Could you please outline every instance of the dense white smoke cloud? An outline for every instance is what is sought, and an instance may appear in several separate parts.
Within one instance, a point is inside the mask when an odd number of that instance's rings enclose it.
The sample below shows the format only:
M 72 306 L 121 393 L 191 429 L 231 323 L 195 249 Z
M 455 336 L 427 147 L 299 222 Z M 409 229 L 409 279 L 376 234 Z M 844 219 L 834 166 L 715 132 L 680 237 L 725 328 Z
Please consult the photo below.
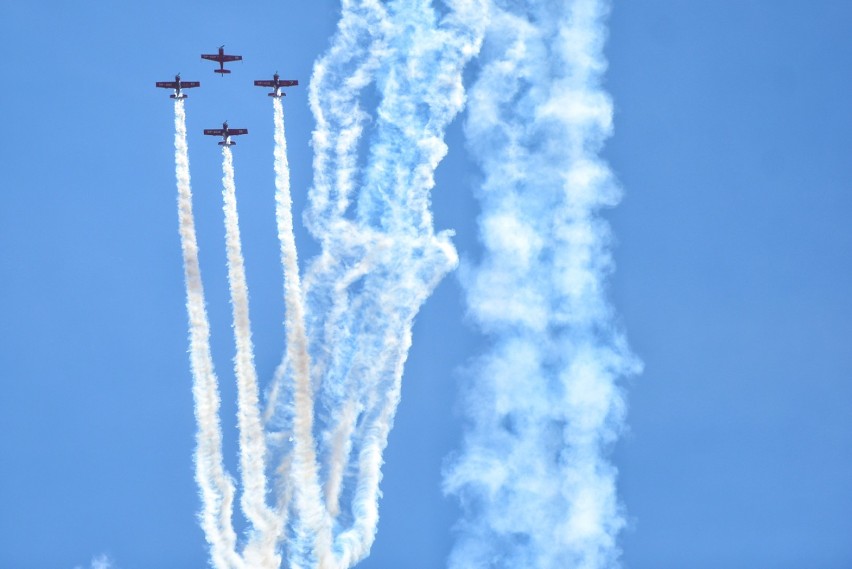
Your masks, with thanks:
M 609 230 L 599 211 L 618 202 L 619 191 L 598 152 L 611 131 L 612 106 L 599 84 L 606 66 L 602 53 L 608 2 L 601 0 L 538 1 L 514 2 L 491 0 L 490 20 L 478 78 L 470 92 L 465 129 L 469 148 L 482 169 L 480 233 L 485 251 L 481 262 L 465 273 L 470 313 L 492 341 L 493 348 L 479 360 L 465 396 L 469 422 L 462 449 L 446 470 L 445 490 L 458 495 L 466 512 L 450 562 L 451 569 L 503 567 L 596 569 L 617 566 L 616 536 L 624 523 L 615 492 L 615 471 L 605 454 L 622 426 L 625 401 L 616 380 L 639 367 L 622 338 L 604 292 L 610 269 Z

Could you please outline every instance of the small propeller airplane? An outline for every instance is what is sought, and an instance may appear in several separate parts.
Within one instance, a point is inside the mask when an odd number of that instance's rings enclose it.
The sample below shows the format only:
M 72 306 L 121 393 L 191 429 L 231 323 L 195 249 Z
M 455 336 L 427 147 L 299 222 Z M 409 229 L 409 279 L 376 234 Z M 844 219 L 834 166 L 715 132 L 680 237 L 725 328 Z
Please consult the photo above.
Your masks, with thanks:
M 200 82 L 194 81 L 182 81 L 179 72 L 175 77 L 175 81 L 156 82 L 155 86 L 159 88 L 164 88 L 173 89 L 174 93 L 169 97 L 177 100 L 186 99 L 188 95 L 182 93 L 182 89 L 194 88 L 200 86 Z
M 231 136 L 248 134 L 248 129 L 237 129 L 229 128 L 227 120 L 223 124 L 221 129 L 204 129 L 204 135 L 218 136 L 222 136 L 223 140 L 217 143 L 223 146 L 231 146 L 237 143 L 231 140 Z
M 231 71 L 224 68 L 225 62 L 238 61 L 242 60 L 242 56 L 238 55 L 228 55 L 224 53 L 224 44 L 218 48 L 218 54 L 201 54 L 201 58 L 208 60 L 219 62 L 219 69 L 214 69 L 214 72 L 222 75 L 231 73 Z
M 279 98 L 287 94 L 280 90 L 284 87 L 297 86 L 298 84 L 298 80 L 281 80 L 276 70 L 272 80 L 255 80 L 253 85 L 263 87 L 272 87 L 274 92 L 268 93 L 268 96 Z

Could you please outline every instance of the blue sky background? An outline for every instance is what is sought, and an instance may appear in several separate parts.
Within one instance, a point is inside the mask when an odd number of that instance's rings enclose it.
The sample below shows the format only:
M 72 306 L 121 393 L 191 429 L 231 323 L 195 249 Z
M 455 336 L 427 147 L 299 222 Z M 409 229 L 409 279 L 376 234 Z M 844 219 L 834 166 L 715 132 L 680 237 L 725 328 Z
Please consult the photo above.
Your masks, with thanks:
M 106 552 L 121 569 L 207 566 L 206 546 L 195 516 L 199 508 L 192 463 L 194 429 L 174 176 L 172 101 L 152 84 L 182 71 L 183 79 L 203 81 L 187 102 L 192 181 L 216 363 L 223 389 L 223 423 L 234 426 L 235 400 L 230 361 L 232 349 L 221 210 L 220 155 L 214 140 L 200 134 L 225 120 L 251 131 L 235 148 L 236 177 L 260 377 L 269 378 L 283 351 L 281 279 L 274 225 L 271 103 L 250 81 L 278 72 L 303 83 L 284 99 L 295 210 L 301 212 L 311 177 L 311 119 L 305 91 L 314 59 L 325 49 L 337 19 L 337 2 L 254 2 L 247 6 L 217 0 L 114 5 L 54 1 L 0 3 L 6 54 L 0 98 L 4 134 L 0 141 L 4 204 L 0 209 L 0 378 L 4 390 L 0 400 L 0 568 L 72 568 Z M 852 567 L 852 382 L 852 231 L 848 226 L 852 207 L 852 4 L 844 1 L 722 0 L 714 2 L 616 1 L 610 21 L 608 89 L 615 100 L 615 134 L 604 152 L 627 194 L 621 206 L 607 213 L 618 241 L 611 295 L 646 372 L 629 382 L 629 432 L 613 451 L 630 525 L 622 535 L 624 566 L 636 569 L 770 567 Z M 486 346 L 467 322 L 456 276 L 443 281 L 418 318 L 396 421 L 386 459 L 379 537 L 364 567 L 443 567 L 458 511 L 440 492 L 442 460 L 458 445 L 461 421 L 455 397 L 466 364 Z M 437 228 L 453 228 L 462 258 L 478 256 L 474 167 L 466 158 L 460 125 L 449 132 L 450 154 L 438 170 L 434 207 Z M 197 56 L 222 44 L 246 58 L 221 79 Z M 297 218 L 297 240 L 303 260 L 316 251 Z M 226 432 L 230 468 L 236 472 L 235 431 Z

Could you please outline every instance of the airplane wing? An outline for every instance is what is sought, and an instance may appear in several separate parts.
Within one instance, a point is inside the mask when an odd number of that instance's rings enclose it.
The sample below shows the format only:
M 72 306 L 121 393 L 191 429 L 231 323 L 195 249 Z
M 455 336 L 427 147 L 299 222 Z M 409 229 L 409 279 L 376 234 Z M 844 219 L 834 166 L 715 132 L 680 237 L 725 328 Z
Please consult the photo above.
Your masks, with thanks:
M 255 86 L 270 87 L 276 87 L 274 80 L 255 80 L 254 83 Z M 278 85 L 280 87 L 286 87 L 298 85 L 298 80 L 279 80 Z
M 200 86 L 200 82 L 194 81 L 182 81 L 181 83 L 181 87 L 184 88 L 191 88 L 198 87 Z
M 218 54 L 201 54 L 201 58 L 204 59 L 215 61 L 220 61 L 219 56 Z
M 238 55 L 224 55 L 221 57 L 221 61 L 225 62 L 234 61 L 238 61 L 243 59 L 242 56 Z M 217 58 L 218 60 L 218 55 Z
M 246 129 L 233 129 L 229 128 L 227 134 L 227 136 L 231 136 L 248 134 L 248 130 Z
M 227 133 L 222 129 L 204 129 L 204 135 L 223 136 Z
M 176 89 L 178 88 L 178 84 L 179 83 L 171 81 L 173 82 L 156 82 L 156 87 L 161 88 L 167 88 Z M 186 83 L 183 83 L 183 86 L 186 86 Z

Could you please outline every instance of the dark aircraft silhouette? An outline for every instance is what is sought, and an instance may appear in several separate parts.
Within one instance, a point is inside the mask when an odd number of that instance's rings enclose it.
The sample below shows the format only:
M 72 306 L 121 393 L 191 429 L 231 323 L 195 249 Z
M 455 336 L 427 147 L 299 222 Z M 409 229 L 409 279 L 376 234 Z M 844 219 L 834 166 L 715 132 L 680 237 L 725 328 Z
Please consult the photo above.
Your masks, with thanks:
M 204 129 L 204 135 L 220 136 L 224 139 L 217 144 L 224 146 L 231 146 L 237 143 L 231 140 L 230 137 L 233 136 L 248 134 L 248 129 L 230 129 L 226 120 L 223 124 L 221 129 Z
M 174 81 L 156 82 L 155 86 L 159 88 L 166 88 L 173 89 L 174 93 L 169 98 L 176 99 L 183 99 L 187 98 L 187 95 L 182 93 L 182 89 L 198 87 L 200 86 L 200 82 L 194 81 L 182 81 L 179 73 L 177 74 Z
M 243 60 L 241 55 L 228 55 L 224 53 L 224 45 L 219 47 L 217 54 L 201 54 L 201 58 L 218 62 L 219 64 L 219 69 L 214 69 L 214 73 L 225 74 L 231 73 L 231 71 L 224 68 L 224 63 L 227 62 Z
M 284 87 L 297 86 L 298 84 L 298 80 L 281 80 L 277 72 L 273 76 L 273 80 L 255 80 L 253 85 L 263 87 L 271 87 L 274 89 L 272 93 L 268 93 L 268 96 L 279 98 L 287 94 L 280 90 Z

